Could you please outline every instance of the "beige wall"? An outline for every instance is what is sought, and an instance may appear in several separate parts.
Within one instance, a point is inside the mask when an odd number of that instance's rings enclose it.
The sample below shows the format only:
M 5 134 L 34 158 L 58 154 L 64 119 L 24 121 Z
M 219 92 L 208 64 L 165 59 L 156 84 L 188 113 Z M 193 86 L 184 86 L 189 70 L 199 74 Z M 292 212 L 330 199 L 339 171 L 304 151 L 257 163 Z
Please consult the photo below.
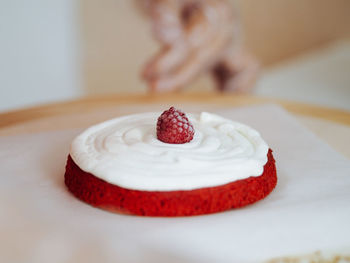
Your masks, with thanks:
M 137 10 L 134 1 L 124 0 L 81 0 L 81 15 L 84 73 L 84 87 L 88 94 L 93 94 L 111 92 L 147 92 L 146 85 L 138 78 L 142 65 L 157 49 L 157 44 L 152 39 L 148 22 Z M 277 62 L 318 46 L 323 45 L 335 39 L 350 36 L 350 1 L 346 0 L 239 0 L 238 3 L 241 13 L 246 44 L 264 65 L 270 65 Z M 191 89 L 211 89 L 208 78 L 202 78 L 191 86 Z
M 246 43 L 263 62 L 268 65 L 279 61 L 307 50 L 324 44 L 332 40 L 350 36 L 350 1 L 346 0 L 239 0 L 244 28 Z

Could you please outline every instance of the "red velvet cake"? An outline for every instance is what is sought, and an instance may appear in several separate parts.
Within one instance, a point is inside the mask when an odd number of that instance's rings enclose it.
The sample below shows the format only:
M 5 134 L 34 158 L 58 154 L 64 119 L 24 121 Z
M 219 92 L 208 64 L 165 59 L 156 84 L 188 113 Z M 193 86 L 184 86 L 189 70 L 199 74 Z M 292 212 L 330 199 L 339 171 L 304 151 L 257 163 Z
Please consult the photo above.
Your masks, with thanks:
M 81 200 L 93 206 L 115 212 L 145 216 L 187 216 L 213 213 L 246 206 L 264 198 L 273 190 L 277 182 L 275 163 L 271 150 L 256 131 L 245 125 L 208 113 L 187 116 L 182 112 L 172 107 L 161 115 L 154 113 L 146 113 L 114 119 L 91 127 L 76 138 L 73 142 L 66 166 L 65 183 L 71 193 Z

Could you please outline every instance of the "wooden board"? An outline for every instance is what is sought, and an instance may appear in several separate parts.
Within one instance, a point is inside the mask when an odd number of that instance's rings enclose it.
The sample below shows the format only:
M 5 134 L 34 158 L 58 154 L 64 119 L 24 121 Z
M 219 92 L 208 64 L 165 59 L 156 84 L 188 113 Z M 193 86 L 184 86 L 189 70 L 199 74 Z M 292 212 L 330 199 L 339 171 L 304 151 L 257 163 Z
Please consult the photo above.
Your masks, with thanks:
M 88 97 L 77 100 L 39 106 L 0 114 L 0 132 L 12 127 L 27 125 L 30 132 L 35 132 L 45 130 L 70 128 L 77 126 L 74 122 L 74 116 L 78 116 L 85 115 L 90 120 L 89 114 L 93 115 L 98 111 L 113 109 L 113 114 L 118 114 L 118 107 L 130 105 L 177 104 L 203 104 L 224 107 L 233 107 L 258 104 L 271 103 L 275 103 L 280 105 L 293 114 L 317 118 L 350 126 L 350 113 L 342 110 L 282 100 L 244 95 L 230 95 L 214 93 L 204 93 L 182 94 L 172 94 L 158 95 L 154 94 L 142 95 L 108 95 L 97 97 Z M 49 127 L 36 127 L 31 124 L 41 120 L 47 120 Z M 54 123 L 50 124 L 50 118 L 53 120 L 59 117 L 61 121 L 59 126 L 55 125 Z

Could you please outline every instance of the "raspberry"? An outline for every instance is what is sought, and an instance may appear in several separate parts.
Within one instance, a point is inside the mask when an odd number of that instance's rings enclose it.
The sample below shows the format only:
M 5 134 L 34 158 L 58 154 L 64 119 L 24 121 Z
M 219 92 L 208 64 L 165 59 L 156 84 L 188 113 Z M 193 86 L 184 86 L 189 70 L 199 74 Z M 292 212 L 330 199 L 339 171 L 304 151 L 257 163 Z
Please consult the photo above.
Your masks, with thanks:
M 183 112 L 172 107 L 168 110 L 164 111 L 158 119 L 157 124 L 157 138 L 163 142 L 167 143 L 178 144 L 182 144 L 190 141 L 193 139 L 194 131 L 193 127 L 186 116 Z

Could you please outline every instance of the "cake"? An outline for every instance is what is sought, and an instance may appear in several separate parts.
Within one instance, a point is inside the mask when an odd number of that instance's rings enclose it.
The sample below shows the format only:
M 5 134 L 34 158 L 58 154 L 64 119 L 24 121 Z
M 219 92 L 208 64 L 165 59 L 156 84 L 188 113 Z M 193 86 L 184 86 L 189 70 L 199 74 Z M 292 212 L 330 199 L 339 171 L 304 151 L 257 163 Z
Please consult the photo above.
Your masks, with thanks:
M 146 216 L 189 216 L 213 213 L 241 207 L 254 203 L 266 197 L 274 188 L 277 182 L 275 162 L 272 151 L 257 131 L 248 126 L 211 113 L 203 112 L 199 114 L 186 114 L 172 107 L 162 114 L 150 112 L 120 117 L 90 127 L 75 138 L 72 143 L 66 166 L 65 183 L 71 193 L 81 200 L 95 207 L 118 213 Z

